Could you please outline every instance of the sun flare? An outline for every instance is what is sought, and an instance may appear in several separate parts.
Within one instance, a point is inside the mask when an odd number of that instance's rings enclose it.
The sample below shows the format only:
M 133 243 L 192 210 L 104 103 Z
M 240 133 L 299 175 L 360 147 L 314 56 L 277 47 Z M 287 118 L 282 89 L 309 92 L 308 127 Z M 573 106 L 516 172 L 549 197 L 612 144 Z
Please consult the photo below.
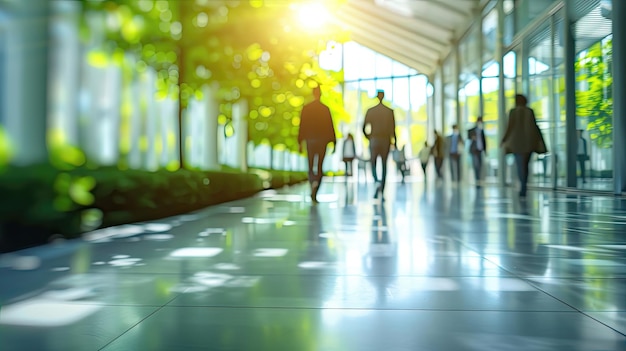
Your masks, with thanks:
M 305 28 L 310 29 L 316 29 L 320 28 L 326 24 L 330 18 L 330 14 L 328 10 L 322 3 L 316 2 L 308 2 L 300 5 L 298 9 L 298 18 L 300 22 Z

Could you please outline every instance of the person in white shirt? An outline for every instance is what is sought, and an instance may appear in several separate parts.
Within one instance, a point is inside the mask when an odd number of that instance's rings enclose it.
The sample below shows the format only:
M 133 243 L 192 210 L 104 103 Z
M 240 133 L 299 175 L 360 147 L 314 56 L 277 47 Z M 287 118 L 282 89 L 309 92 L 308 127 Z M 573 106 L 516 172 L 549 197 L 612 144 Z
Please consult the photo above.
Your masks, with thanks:
M 353 162 L 356 157 L 356 153 L 354 140 L 353 136 L 350 132 L 344 141 L 343 146 L 343 161 L 345 164 L 346 172 L 346 176 L 352 176 L 353 166 Z
M 587 142 L 583 135 L 583 130 L 578 130 L 577 154 L 577 158 L 579 165 L 582 179 L 583 183 L 586 183 L 585 166 L 586 161 L 589 160 L 588 152 L 587 147 Z
M 447 139 L 449 160 L 450 164 L 451 179 L 456 182 L 460 182 L 461 178 L 461 164 L 460 160 L 461 156 L 461 153 L 463 149 L 464 141 L 461 135 L 460 135 L 458 126 L 456 124 L 452 126 L 453 132 Z
M 405 149 L 406 144 L 400 148 L 394 148 L 393 153 L 393 157 L 395 164 L 396 162 L 397 169 L 400 173 L 402 178 L 402 183 L 404 183 L 406 174 L 408 172 L 408 168 L 406 160 Z

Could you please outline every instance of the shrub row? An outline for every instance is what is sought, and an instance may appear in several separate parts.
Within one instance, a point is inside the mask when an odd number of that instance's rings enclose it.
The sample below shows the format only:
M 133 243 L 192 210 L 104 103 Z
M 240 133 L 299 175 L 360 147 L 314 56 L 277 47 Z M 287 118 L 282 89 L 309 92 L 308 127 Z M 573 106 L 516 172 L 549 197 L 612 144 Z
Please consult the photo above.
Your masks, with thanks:
M 265 189 L 282 187 L 306 180 L 306 173 L 253 169 L 246 173 L 231 170 L 215 171 L 202 171 L 180 170 L 173 172 L 162 170 L 154 172 L 135 170 L 121 170 L 112 167 L 95 169 L 79 168 L 64 172 L 47 164 L 28 167 L 7 169 L 0 173 L 0 216 L 0 253 L 45 243 L 57 235 L 67 238 L 79 237 L 82 232 L 102 227 L 155 219 L 180 214 L 216 204 L 247 197 Z

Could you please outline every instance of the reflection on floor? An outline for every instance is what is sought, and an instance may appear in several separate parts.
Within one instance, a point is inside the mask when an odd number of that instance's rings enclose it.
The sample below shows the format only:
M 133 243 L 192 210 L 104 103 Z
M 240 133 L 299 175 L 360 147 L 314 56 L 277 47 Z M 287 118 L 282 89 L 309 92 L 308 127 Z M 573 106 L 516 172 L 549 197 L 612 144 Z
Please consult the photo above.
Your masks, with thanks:
M 373 200 L 374 184 L 324 183 L 316 206 L 310 203 L 306 186 L 294 187 L 152 223 L 140 223 L 95 231 L 80 240 L 33 248 L 0 257 L 0 341 L 2 350 L 483 350 L 626 350 L 626 201 L 618 198 L 531 192 L 526 200 L 517 200 L 514 189 L 412 183 L 389 183 L 383 202 Z

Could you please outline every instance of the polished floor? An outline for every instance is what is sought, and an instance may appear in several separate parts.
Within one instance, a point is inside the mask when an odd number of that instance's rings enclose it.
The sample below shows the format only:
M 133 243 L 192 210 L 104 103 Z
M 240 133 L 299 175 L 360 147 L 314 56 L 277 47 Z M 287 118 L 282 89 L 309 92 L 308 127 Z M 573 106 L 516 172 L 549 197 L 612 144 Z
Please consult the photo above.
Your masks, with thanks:
M 404 350 L 597 350 L 626 350 L 626 201 L 621 198 L 558 194 L 530 191 L 527 200 L 517 199 L 514 190 L 488 186 L 478 189 L 470 185 L 428 184 L 418 181 L 388 184 L 384 202 L 373 200 L 374 184 L 337 181 L 323 183 L 317 206 L 310 203 L 307 187 L 300 185 L 176 217 L 96 231 L 79 240 L 54 243 L 0 257 L 0 350 L 328 350 L 381 351 Z

